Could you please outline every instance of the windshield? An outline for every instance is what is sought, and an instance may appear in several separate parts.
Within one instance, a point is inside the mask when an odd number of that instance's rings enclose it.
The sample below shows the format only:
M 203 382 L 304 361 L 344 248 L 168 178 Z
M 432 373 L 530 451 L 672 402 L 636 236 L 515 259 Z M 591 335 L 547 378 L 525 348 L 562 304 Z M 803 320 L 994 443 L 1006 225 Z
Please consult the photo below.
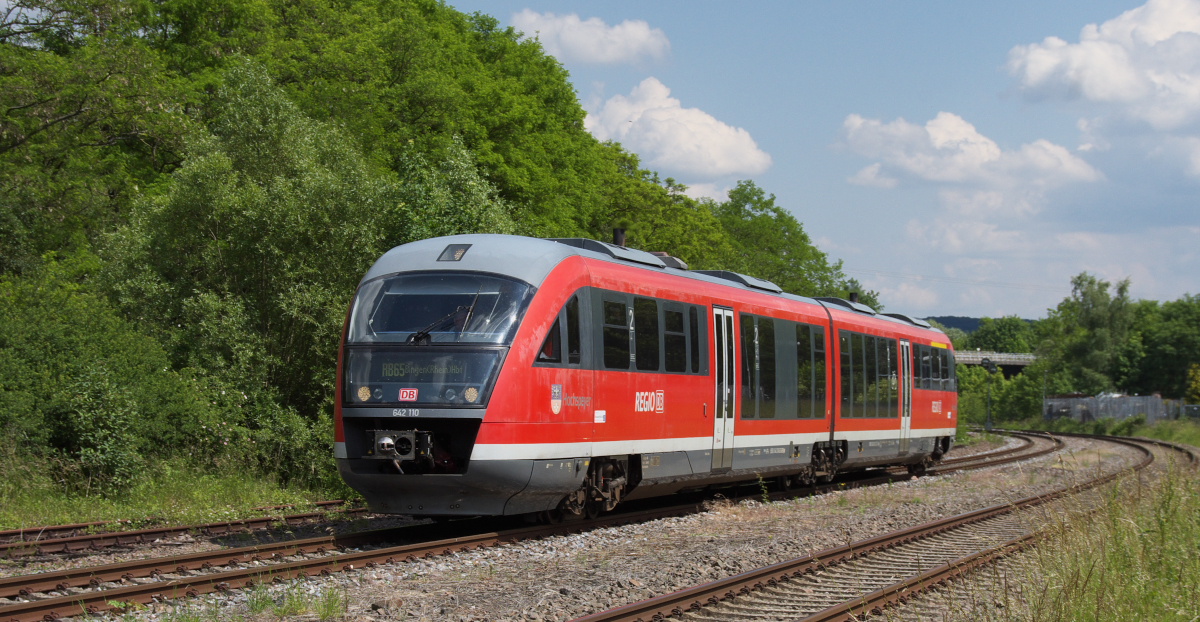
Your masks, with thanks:
M 511 342 L 519 319 L 532 288 L 518 281 L 485 275 L 440 272 L 429 274 L 404 275 L 375 280 L 360 288 L 353 306 L 348 343 L 388 343 L 425 342 L 433 345 L 465 343 L 506 344 Z

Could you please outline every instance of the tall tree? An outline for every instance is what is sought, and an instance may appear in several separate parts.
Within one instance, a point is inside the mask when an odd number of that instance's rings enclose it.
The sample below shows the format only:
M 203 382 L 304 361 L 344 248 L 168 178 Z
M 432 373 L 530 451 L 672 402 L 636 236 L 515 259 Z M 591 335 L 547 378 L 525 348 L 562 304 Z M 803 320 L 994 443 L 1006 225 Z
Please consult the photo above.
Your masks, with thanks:
M 713 205 L 713 211 L 730 239 L 732 254 L 729 258 L 728 268 L 774 282 L 787 292 L 802 295 L 831 295 L 841 291 L 844 277 L 841 272 L 841 262 L 830 264 L 827 256 L 814 245 L 798 220 L 789 213 L 775 204 L 775 195 L 769 195 L 751 181 L 741 181 L 729 192 L 727 200 Z
M 1052 371 L 1065 373 L 1070 378 L 1075 390 L 1092 394 L 1114 389 L 1113 377 L 1120 352 L 1128 337 L 1133 319 L 1133 303 L 1129 297 L 1129 279 L 1118 282 L 1115 286 L 1090 274 L 1082 273 L 1072 278 L 1072 293 L 1048 314 L 1048 318 L 1038 323 L 1037 328 L 1041 342 L 1037 353 L 1047 359 Z
M 1034 333 L 1030 323 L 1016 316 L 1006 316 L 998 319 L 981 318 L 978 329 L 971 333 L 966 343 L 966 347 L 998 352 L 1021 353 L 1027 353 L 1032 351 L 1031 344 L 1034 338 Z

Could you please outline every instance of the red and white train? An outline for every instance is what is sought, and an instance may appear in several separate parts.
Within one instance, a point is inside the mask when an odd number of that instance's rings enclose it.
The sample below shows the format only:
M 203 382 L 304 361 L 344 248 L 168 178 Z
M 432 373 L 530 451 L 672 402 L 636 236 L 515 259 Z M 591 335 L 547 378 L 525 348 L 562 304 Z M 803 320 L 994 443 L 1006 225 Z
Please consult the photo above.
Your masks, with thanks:
M 362 279 L 348 313 L 338 360 L 335 451 L 341 477 L 364 497 L 373 511 L 422 515 L 592 514 L 613 508 L 618 502 L 763 478 L 789 485 L 833 477 L 835 472 L 905 464 L 914 472 L 939 459 L 952 446 L 956 425 L 954 358 L 947 336 L 922 321 L 898 314 L 879 314 L 863 304 L 834 298 L 812 299 L 783 293 L 772 283 L 727 271 L 691 271 L 677 259 L 586 239 L 550 240 L 498 235 L 465 235 L 425 240 L 395 247 L 378 260 Z

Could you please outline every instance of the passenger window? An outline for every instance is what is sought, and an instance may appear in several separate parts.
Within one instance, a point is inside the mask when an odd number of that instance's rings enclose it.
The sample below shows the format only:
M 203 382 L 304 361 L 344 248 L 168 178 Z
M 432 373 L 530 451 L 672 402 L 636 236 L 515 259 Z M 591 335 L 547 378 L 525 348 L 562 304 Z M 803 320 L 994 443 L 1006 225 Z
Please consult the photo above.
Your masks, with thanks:
M 803 418 L 813 417 L 814 406 L 813 402 L 814 372 L 811 328 L 807 325 L 799 324 L 795 326 L 796 336 L 797 358 L 797 385 L 798 417 Z
M 690 372 L 695 373 L 700 373 L 700 363 L 701 349 L 699 313 L 696 307 L 693 306 L 689 308 L 689 318 L 691 338 L 690 363 Z
M 537 362 L 550 363 L 562 363 L 561 348 L 561 334 L 560 321 L 556 319 L 545 340 L 537 356 Z
M 851 345 L 853 359 L 852 363 L 853 375 L 852 393 L 854 402 L 852 406 L 855 417 L 866 417 L 865 399 L 867 384 L 867 376 L 864 353 L 865 351 L 864 336 L 856 333 L 851 333 Z
M 825 334 L 823 327 L 812 327 L 814 372 L 813 398 L 813 417 L 823 419 L 826 415 L 826 367 Z
M 605 367 L 611 369 L 628 369 L 630 365 L 630 342 L 627 306 L 624 302 L 603 301 L 604 321 L 603 329 L 604 361 Z
M 659 327 L 658 306 L 656 300 L 643 298 L 636 298 L 634 304 L 634 327 L 636 350 L 636 366 L 637 370 L 659 371 Z
M 839 343 L 840 359 L 839 372 L 841 396 L 841 417 L 854 417 L 852 382 L 853 371 L 852 366 L 853 359 L 850 333 L 846 331 L 839 331 Z
M 945 391 L 952 390 L 950 378 L 951 378 L 950 356 L 947 350 L 940 350 L 941 368 L 941 388 Z
M 777 397 L 774 325 L 774 320 L 770 318 L 756 317 L 757 327 L 757 340 L 758 380 L 757 384 L 758 402 L 758 418 L 774 419 L 776 415 L 776 401 Z
M 741 338 L 741 382 L 740 407 L 742 419 L 750 419 L 755 417 L 756 411 L 756 396 L 753 389 L 754 383 L 756 350 L 754 320 L 752 315 L 740 314 Z
M 919 350 L 921 355 L 921 386 L 923 389 L 927 389 L 931 388 L 930 384 L 931 374 L 931 363 L 930 348 L 927 346 L 919 346 Z
M 683 311 L 669 310 L 664 310 L 664 327 L 665 367 L 667 372 L 687 372 L 687 338 L 685 331 Z
M 898 387 L 899 379 L 898 356 L 897 352 L 898 348 L 898 341 L 894 339 L 890 339 L 886 342 L 889 374 L 889 393 L 888 406 L 889 410 L 886 416 L 891 417 L 898 416 L 899 410 L 899 394 Z
M 568 360 L 569 364 L 579 364 L 581 360 L 580 344 L 581 344 L 580 332 L 579 309 L 579 300 L 578 296 L 573 296 L 566 306 L 567 334 L 567 344 Z
M 937 390 L 941 390 L 941 359 L 939 351 L 931 348 L 930 350 L 932 370 L 930 378 L 932 379 L 931 388 Z
M 873 336 L 863 336 L 865 353 L 864 368 L 865 386 L 862 417 L 878 417 L 877 410 L 879 385 L 878 381 L 877 338 Z

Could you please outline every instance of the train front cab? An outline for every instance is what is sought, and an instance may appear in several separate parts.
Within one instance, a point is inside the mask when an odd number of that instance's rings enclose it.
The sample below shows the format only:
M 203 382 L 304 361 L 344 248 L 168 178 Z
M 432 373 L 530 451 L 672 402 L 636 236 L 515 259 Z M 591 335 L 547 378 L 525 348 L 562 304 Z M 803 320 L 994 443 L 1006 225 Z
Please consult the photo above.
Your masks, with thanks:
M 348 313 L 339 359 L 335 401 L 335 456 L 343 481 L 362 494 L 372 511 L 424 515 L 503 515 L 508 501 L 550 470 L 563 474 L 586 468 L 587 458 L 547 461 L 522 448 L 534 442 L 569 440 L 571 434 L 590 434 L 591 421 L 575 410 L 558 409 L 564 416 L 552 426 L 541 426 L 542 409 L 529 411 L 533 396 L 522 393 L 525 383 L 515 379 L 529 373 L 541 341 L 532 337 L 575 321 L 566 317 L 566 289 L 586 283 L 586 274 L 579 271 L 578 258 L 560 245 L 510 236 L 469 235 L 421 241 L 397 247 L 381 257 L 362 280 Z M 578 404 L 591 396 L 590 371 L 575 369 L 559 390 Z M 570 341 L 564 338 L 562 357 L 571 362 Z M 561 280 L 545 280 L 553 270 Z M 578 422 L 564 419 L 573 413 Z

